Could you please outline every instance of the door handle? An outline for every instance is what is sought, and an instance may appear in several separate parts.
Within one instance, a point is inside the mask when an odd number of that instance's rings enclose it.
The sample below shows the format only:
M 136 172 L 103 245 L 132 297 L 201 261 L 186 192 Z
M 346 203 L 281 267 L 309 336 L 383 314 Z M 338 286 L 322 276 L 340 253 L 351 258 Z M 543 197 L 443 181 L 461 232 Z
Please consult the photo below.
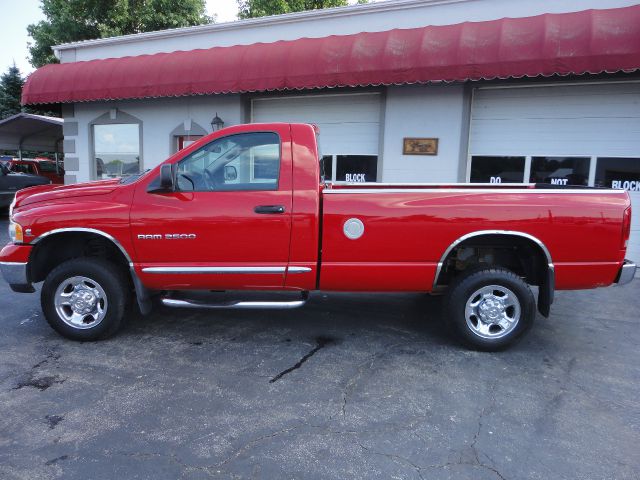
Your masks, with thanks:
M 262 205 L 254 207 L 254 212 L 258 214 L 280 214 L 285 213 L 285 207 L 281 205 Z

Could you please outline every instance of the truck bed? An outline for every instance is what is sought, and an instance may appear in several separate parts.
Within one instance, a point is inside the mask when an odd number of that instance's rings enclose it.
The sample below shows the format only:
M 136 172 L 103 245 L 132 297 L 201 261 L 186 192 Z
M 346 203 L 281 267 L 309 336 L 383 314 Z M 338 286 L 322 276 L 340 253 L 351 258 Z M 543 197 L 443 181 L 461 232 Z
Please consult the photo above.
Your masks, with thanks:
M 624 250 L 620 249 L 620 223 L 629 200 L 626 191 L 580 187 L 561 187 L 531 184 L 361 184 L 327 184 L 323 190 L 323 222 L 320 288 L 324 290 L 352 290 L 355 284 L 358 290 L 424 291 L 426 285 L 432 288 L 445 254 L 454 243 L 465 237 L 484 234 L 507 235 L 517 232 L 531 237 L 546 249 L 555 268 L 557 289 L 579 289 L 612 284 L 624 259 Z M 356 240 L 349 239 L 343 232 L 344 223 L 351 218 L 359 219 L 364 226 L 364 234 Z M 590 241 L 574 241 L 586 238 Z

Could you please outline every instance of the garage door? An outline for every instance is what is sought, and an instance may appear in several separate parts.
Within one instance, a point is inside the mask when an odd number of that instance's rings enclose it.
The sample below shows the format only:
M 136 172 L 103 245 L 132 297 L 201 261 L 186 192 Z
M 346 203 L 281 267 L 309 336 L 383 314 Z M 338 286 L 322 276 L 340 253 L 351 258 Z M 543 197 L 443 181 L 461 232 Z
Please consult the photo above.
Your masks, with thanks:
M 325 178 L 335 181 L 376 181 L 378 169 L 378 162 L 381 106 L 380 95 L 376 93 L 352 94 L 310 95 L 302 96 L 252 99 L 252 122 L 261 122 L 315 123 L 320 129 L 320 147 L 325 168 Z
M 622 82 L 615 83 L 504 88 L 484 88 L 475 90 L 471 118 L 468 171 L 466 176 L 470 182 L 534 182 L 627 188 L 631 196 L 634 210 L 631 239 L 627 257 L 640 262 L 640 83 Z

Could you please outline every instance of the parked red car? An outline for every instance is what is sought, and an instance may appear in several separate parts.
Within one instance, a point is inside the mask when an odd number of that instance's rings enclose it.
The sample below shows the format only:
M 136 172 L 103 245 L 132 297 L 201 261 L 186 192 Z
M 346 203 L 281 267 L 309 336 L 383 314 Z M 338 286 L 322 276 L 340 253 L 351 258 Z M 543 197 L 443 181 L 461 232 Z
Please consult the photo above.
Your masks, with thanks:
M 54 184 L 64 184 L 64 169 L 54 161 L 45 158 L 25 159 L 14 159 L 9 162 L 10 168 L 13 172 L 42 176 L 48 178 Z
M 289 308 L 303 305 L 309 291 L 427 292 L 444 294 L 445 320 L 457 337 L 472 347 L 489 350 L 504 348 L 523 335 L 533 324 L 537 303 L 529 286 L 539 286 L 537 309 L 547 317 L 556 289 L 587 289 L 631 282 L 637 266 L 624 258 L 630 231 L 631 210 L 629 196 L 624 190 L 501 184 L 327 184 L 322 179 L 314 126 L 302 124 L 251 124 L 231 127 L 211 134 L 179 152 L 154 169 L 138 176 L 77 185 L 34 187 L 18 192 L 11 214 L 11 243 L 0 252 L 0 265 L 5 278 L 15 291 L 34 292 L 33 283 L 44 281 L 40 298 L 47 321 L 62 335 L 79 340 L 95 340 L 114 334 L 126 320 L 125 307 L 133 294 L 143 313 L 149 313 L 153 294 L 167 306 L 194 308 Z M 216 302 L 208 297 L 207 291 L 241 291 L 238 297 Z M 270 292 L 273 296 L 251 300 L 248 291 Z M 297 298 L 281 299 L 287 292 Z

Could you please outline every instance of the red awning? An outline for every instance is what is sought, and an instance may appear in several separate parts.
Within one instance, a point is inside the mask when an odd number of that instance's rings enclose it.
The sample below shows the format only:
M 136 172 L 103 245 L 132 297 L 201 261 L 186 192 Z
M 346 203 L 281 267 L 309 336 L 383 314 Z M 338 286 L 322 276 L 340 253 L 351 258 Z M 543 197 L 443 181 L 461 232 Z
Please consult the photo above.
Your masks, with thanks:
M 471 80 L 627 71 L 640 69 L 640 5 L 631 7 L 488 21 L 349 35 L 245 45 L 47 65 L 30 75 L 23 90 L 22 103 L 27 104 L 69 102 L 266 91 Z

